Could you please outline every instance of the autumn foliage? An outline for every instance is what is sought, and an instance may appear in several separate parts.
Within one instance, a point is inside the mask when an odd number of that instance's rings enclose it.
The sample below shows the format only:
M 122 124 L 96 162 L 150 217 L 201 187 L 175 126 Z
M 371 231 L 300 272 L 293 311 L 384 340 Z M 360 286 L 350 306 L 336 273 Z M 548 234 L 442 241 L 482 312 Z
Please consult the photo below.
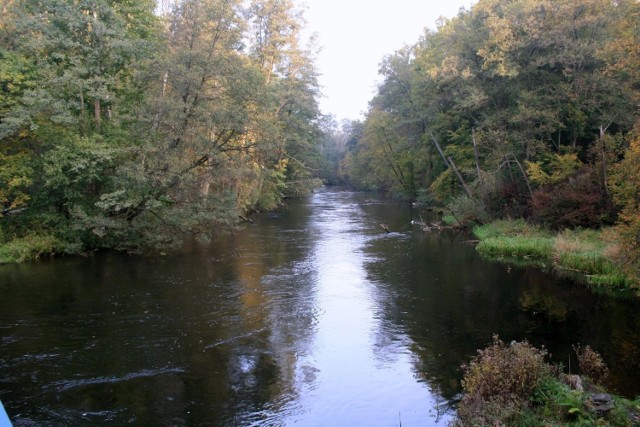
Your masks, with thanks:
M 640 274 L 640 131 L 637 127 L 634 137 L 625 153 L 624 159 L 615 166 L 611 179 L 614 200 L 622 209 L 619 215 L 617 229 L 625 249 L 623 253 L 625 265 L 637 274 Z
M 608 222 L 607 198 L 603 192 L 594 169 L 590 167 L 584 167 L 568 179 L 557 184 L 540 187 L 534 193 L 531 201 L 532 209 L 532 218 L 535 222 L 543 224 L 555 229 L 572 228 L 580 227 L 587 228 L 597 227 Z

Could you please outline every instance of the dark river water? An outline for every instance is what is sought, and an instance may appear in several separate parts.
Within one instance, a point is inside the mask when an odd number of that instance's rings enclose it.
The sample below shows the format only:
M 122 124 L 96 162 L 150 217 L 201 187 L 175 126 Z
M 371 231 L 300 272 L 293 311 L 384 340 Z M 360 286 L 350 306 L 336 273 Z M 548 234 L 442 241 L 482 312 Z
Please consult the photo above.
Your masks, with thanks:
M 64 258 L 32 264 L 0 266 L 0 398 L 15 426 L 77 425 L 346 426 L 445 426 L 452 416 L 454 403 L 460 391 L 461 366 L 497 333 L 504 341 L 527 339 L 536 346 L 546 345 L 556 362 L 570 363 L 572 344 L 590 345 L 603 354 L 611 370 L 610 387 L 630 397 L 640 393 L 640 306 L 637 300 L 603 295 L 534 269 L 519 269 L 483 261 L 465 241 L 470 236 L 452 232 L 426 234 L 411 225 L 411 209 L 351 191 L 320 191 L 307 199 L 293 202 L 277 212 L 257 218 L 255 224 L 204 247 L 194 245 L 178 255 L 151 258 L 107 253 L 88 258 Z M 387 223 L 392 233 L 385 233 L 380 224 Z

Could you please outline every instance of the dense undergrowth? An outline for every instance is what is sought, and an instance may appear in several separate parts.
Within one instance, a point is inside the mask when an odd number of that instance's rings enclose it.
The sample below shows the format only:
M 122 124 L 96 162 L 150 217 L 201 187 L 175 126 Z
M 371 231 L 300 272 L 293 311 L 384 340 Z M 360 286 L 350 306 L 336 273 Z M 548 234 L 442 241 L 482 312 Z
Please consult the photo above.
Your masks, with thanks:
M 474 227 L 474 233 L 480 241 L 477 248 L 480 253 L 490 258 L 521 264 L 529 264 L 544 267 L 553 267 L 557 272 L 572 275 L 590 284 L 615 287 L 638 288 L 640 281 L 631 268 L 625 266 L 621 246 L 614 230 L 607 228 L 599 230 L 580 229 L 563 231 L 555 233 L 534 225 L 529 224 L 522 220 L 500 220 L 490 224 Z
M 495 336 L 492 344 L 479 352 L 469 365 L 463 366 L 465 373 L 462 383 L 464 394 L 458 406 L 457 418 L 452 422 L 454 426 L 629 426 L 640 425 L 640 399 L 630 400 L 606 394 L 599 384 L 606 376 L 608 371 L 600 355 L 589 347 L 574 347 L 579 363 L 580 375 L 563 375 L 561 366 L 552 365 L 545 360 L 548 354 L 544 348 L 538 349 L 526 342 L 513 342 L 507 345 Z

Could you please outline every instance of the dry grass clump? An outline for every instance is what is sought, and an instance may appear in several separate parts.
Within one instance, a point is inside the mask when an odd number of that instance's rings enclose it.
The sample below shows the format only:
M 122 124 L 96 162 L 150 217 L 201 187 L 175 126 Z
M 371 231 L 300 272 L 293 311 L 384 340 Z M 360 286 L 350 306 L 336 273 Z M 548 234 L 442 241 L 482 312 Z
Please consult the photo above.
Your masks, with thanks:
M 567 382 L 567 376 L 560 375 L 561 367 L 552 365 L 546 362 L 547 351 L 537 349 L 526 342 L 513 342 L 507 345 L 494 336 L 492 345 L 478 352 L 469 365 L 464 366 L 463 397 L 457 407 L 457 417 L 452 421 L 451 426 L 517 426 L 521 427 L 558 426 L 638 426 L 640 421 L 640 399 L 630 400 L 608 394 L 597 384 L 607 376 L 608 370 L 601 356 L 589 347 L 574 346 L 582 376 L 589 379 L 588 389 L 583 389 L 581 377 L 576 376 L 578 381 Z
M 506 344 L 494 335 L 492 344 L 483 350 L 479 350 L 477 356 L 471 361 L 469 365 L 463 366 L 465 372 L 462 384 L 465 394 L 458 408 L 458 425 L 486 425 L 497 419 L 504 421 L 517 417 L 523 408 L 528 405 L 529 399 L 542 380 L 554 374 L 556 370 L 544 360 L 547 355 L 546 349 L 537 349 L 525 341 Z
M 609 373 L 609 371 L 601 355 L 589 346 L 582 347 L 579 344 L 573 347 L 578 359 L 579 368 L 582 375 L 588 378 L 596 384 L 600 384 L 605 380 Z

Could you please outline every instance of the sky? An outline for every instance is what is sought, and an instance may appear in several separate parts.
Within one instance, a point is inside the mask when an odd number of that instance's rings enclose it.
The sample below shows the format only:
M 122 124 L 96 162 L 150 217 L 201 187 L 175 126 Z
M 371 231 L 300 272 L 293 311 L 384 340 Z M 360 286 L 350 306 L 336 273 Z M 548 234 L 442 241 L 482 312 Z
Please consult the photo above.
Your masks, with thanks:
M 307 21 L 307 30 L 317 34 L 317 43 L 321 49 L 316 60 L 316 65 L 320 74 L 319 81 L 323 95 L 319 102 L 323 113 L 335 116 L 338 120 L 347 119 L 353 120 L 362 119 L 381 79 L 378 75 L 379 64 L 386 55 L 390 55 L 404 46 L 416 43 L 424 32 L 424 28 L 436 29 L 436 22 L 440 16 L 448 18 L 455 17 L 461 7 L 470 8 L 475 1 L 471 0 L 297 0 L 297 4 L 306 9 L 304 15 Z

